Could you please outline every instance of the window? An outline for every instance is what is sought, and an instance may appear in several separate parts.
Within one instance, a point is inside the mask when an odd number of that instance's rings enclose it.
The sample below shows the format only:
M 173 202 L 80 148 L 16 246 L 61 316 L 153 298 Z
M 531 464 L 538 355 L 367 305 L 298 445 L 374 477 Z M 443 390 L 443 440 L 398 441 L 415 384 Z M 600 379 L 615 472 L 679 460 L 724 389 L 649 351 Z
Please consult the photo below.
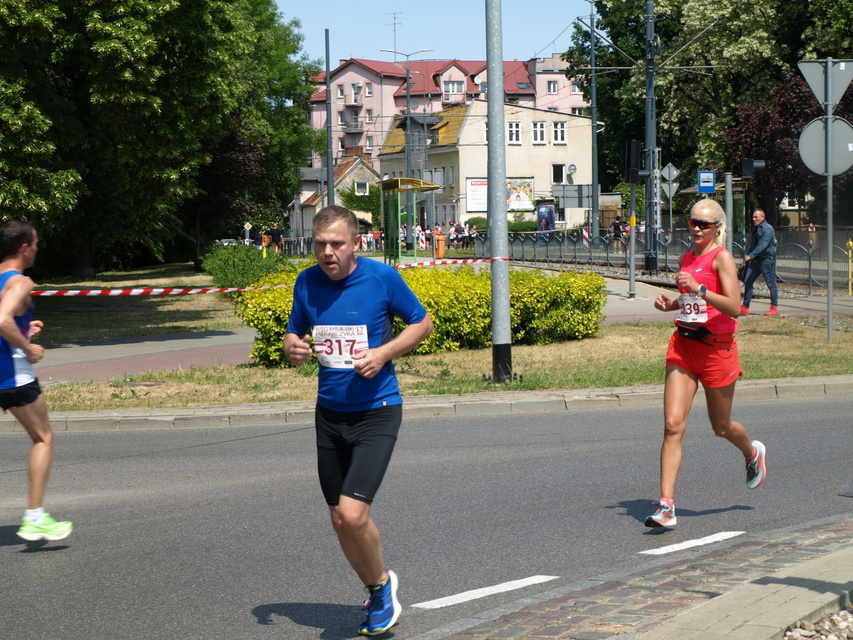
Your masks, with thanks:
M 360 196 L 365 196 L 369 194 L 369 189 L 368 182 L 364 181 L 355 181 L 355 195 Z
M 337 97 L 342 99 L 343 97 L 344 99 L 344 85 L 342 84 L 338 84 L 337 87 Z
M 341 126 L 346 124 L 346 116 L 344 111 L 339 111 L 338 114 L 338 122 Z
M 479 88 L 480 94 L 487 94 L 488 83 L 486 82 L 482 82 L 480 83 L 479 84 Z
M 460 96 L 464 93 L 464 81 L 444 81 L 443 86 L 443 102 L 452 102 L 460 100 Z
M 366 136 L 366 148 L 368 149 L 372 149 L 373 147 L 373 136 Z
M 371 109 L 367 109 L 366 112 L 366 122 L 368 123 L 372 123 L 373 121 L 373 110 Z
M 373 95 L 372 87 L 372 83 L 371 82 L 367 82 L 366 84 L 365 82 L 365 94 L 368 98 L 369 97 Z
M 519 90 L 533 90 L 534 88 L 532 83 L 528 82 L 517 82 L 517 86 Z
M 571 112 L 574 115 L 584 115 L 584 108 L 582 107 L 572 107 Z
M 455 165 L 450 165 L 448 169 L 447 180 L 447 187 L 455 187 Z
M 535 121 L 531 124 L 533 125 L 532 134 L 532 140 L 533 144 L 546 144 L 546 123 L 543 121 Z
M 547 82 L 547 90 L 548 94 L 556 94 L 558 91 L 558 83 L 556 80 L 552 80 Z
M 553 122 L 553 132 L 552 139 L 554 144 L 566 144 L 566 122 Z
M 360 94 L 362 86 L 362 82 L 354 82 L 356 83 L 352 83 L 352 86 L 353 96 L 356 97 Z
M 488 121 L 484 121 L 484 136 L 485 144 L 488 144 Z
M 437 168 L 433 169 L 433 182 L 443 187 L 445 186 L 444 177 L 445 179 L 445 167 L 441 167 L 440 169 Z
M 521 144 L 521 123 L 518 121 L 507 121 L 507 144 Z
M 583 90 L 580 82 L 574 80 L 571 84 L 571 93 L 574 94 L 582 94 Z
M 339 140 L 339 150 L 341 151 L 345 151 L 345 138 L 342 136 Z
M 565 184 L 565 179 L 566 169 L 565 164 L 552 164 L 552 183 L 557 184 Z

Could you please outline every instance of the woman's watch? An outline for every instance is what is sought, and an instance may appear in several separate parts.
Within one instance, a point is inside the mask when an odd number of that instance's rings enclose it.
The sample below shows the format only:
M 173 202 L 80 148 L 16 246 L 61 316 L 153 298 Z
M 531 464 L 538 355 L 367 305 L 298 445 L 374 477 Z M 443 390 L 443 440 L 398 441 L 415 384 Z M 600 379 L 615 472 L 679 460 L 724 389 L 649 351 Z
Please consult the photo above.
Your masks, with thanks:
M 697 293 L 703 300 L 708 292 L 706 285 L 702 284 L 701 284 L 698 289 Z

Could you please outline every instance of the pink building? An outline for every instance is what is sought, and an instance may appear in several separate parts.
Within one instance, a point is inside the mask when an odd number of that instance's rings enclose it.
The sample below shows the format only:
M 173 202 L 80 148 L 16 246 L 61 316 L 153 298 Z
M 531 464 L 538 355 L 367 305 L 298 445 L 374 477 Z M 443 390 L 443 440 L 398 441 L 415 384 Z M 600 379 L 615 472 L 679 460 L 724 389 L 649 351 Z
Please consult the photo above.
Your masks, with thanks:
M 406 113 L 407 104 L 406 79 L 408 63 L 356 59 L 344 60 L 331 72 L 333 153 L 336 162 L 343 157 L 363 157 L 378 168 L 377 157 L 395 116 Z M 411 85 L 408 94 L 409 106 L 414 113 L 436 113 L 450 106 L 468 104 L 474 99 L 486 97 L 488 82 L 486 61 L 436 60 L 410 60 L 409 67 Z M 503 62 L 505 103 L 573 114 L 581 114 L 586 106 L 579 86 L 565 76 L 567 64 L 559 59 L 559 54 L 554 54 L 549 58 L 535 58 L 526 62 L 514 61 Z M 325 76 L 324 72 L 317 80 L 319 90 L 313 97 L 312 123 L 315 128 L 326 129 L 326 99 Z M 321 158 L 315 154 L 311 166 L 321 166 Z

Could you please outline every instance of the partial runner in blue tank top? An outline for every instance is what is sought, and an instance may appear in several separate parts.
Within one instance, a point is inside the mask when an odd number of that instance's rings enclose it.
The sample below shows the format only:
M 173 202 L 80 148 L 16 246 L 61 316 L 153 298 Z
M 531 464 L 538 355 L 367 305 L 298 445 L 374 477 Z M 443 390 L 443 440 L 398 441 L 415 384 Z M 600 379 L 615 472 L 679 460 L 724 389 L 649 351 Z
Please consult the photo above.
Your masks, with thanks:
M 33 382 L 36 378 L 31 364 L 24 353 L 20 348 L 13 347 L 0 335 L 0 389 L 10 389 L 20 387 Z M 35 306 L 34 301 L 23 315 L 14 317 L 16 324 L 24 336 L 29 337 L 29 328 Z M 0 291 L 2 291 L 9 279 L 16 275 L 22 275 L 19 271 L 11 270 L 0 274 Z

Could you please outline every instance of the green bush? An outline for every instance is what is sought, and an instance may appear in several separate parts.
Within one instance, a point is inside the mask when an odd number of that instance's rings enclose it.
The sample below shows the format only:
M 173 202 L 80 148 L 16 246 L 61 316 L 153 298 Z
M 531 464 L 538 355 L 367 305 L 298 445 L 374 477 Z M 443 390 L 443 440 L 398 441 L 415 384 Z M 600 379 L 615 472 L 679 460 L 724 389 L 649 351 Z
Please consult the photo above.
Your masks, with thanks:
M 520 221 L 507 222 L 508 232 L 512 233 L 531 232 L 538 230 L 538 224 L 536 220 L 524 220 Z
M 203 257 L 202 269 L 213 277 L 215 283 L 221 288 L 249 287 L 266 275 L 283 271 L 292 270 L 292 266 L 283 254 L 276 254 L 268 247 L 265 258 L 263 252 L 251 246 L 239 245 L 220 246 L 215 247 Z
M 551 275 L 538 271 L 514 271 L 510 271 L 510 314 L 512 342 L 518 345 L 539 345 L 594 336 L 598 332 L 603 316 L 601 311 L 606 299 L 604 278 L 596 274 L 563 273 Z M 418 347 L 416 353 L 436 353 L 466 349 L 481 349 L 491 346 L 491 284 L 489 271 L 476 272 L 469 266 L 452 269 L 403 269 L 401 274 L 428 311 L 434 323 L 433 333 Z M 244 292 L 238 300 L 238 313 L 248 325 L 259 331 L 251 353 L 253 358 L 268 366 L 290 366 L 282 351 L 282 344 L 292 304 L 292 287 Z M 299 271 L 312 265 L 306 262 L 294 266 L 293 270 L 269 275 L 255 284 L 262 286 L 294 283 Z M 399 319 L 395 319 L 395 334 L 404 327 Z

